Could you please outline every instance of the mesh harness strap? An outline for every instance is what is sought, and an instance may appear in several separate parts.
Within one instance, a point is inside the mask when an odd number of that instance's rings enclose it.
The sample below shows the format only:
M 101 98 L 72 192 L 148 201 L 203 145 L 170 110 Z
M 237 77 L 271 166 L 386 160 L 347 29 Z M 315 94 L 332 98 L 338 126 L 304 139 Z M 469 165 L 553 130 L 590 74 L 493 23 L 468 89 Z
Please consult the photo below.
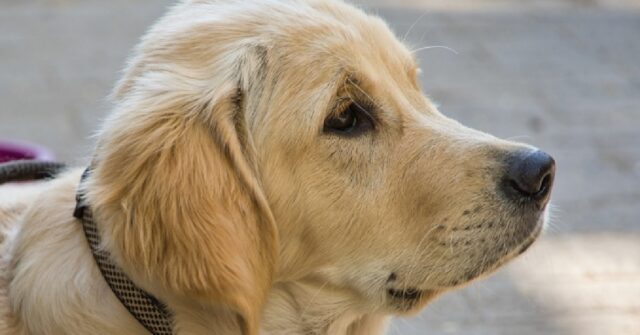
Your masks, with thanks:
M 78 191 L 76 198 L 76 207 L 74 213 L 74 217 L 78 218 L 82 223 L 84 232 L 95 260 L 101 272 L 103 277 L 115 295 L 132 315 L 136 319 L 150 332 L 155 335 L 172 335 L 172 316 L 165 306 L 150 294 L 135 285 L 121 269 L 112 261 L 109 253 L 100 247 L 101 241 L 96 224 L 93 220 L 92 212 L 88 204 L 84 200 L 81 191 Z M 88 168 L 82 175 L 81 184 L 88 176 L 90 172 Z

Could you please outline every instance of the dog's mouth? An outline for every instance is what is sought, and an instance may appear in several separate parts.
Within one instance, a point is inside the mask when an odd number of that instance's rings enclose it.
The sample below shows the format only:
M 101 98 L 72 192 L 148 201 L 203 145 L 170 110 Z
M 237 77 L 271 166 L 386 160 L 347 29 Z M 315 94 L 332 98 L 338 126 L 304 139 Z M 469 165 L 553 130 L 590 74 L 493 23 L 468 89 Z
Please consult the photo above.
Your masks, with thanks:
M 406 314 L 418 309 L 423 305 L 421 302 L 424 301 L 425 292 L 416 288 L 409 288 L 399 289 L 389 288 L 387 291 L 387 295 L 389 299 L 390 304 L 395 312 L 401 315 Z
M 395 289 L 391 288 L 386 291 L 390 297 L 396 300 L 403 301 L 417 301 L 422 297 L 424 292 L 415 288 L 399 289 Z
M 535 224 L 531 224 L 525 229 L 515 232 L 507 232 L 505 236 L 496 236 L 495 241 L 484 235 L 480 236 L 474 245 L 453 239 L 453 244 L 446 244 L 447 252 L 455 247 L 460 247 L 459 251 L 456 255 L 463 255 L 474 247 L 472 257 L 477 260 L 472 267 L 460 267 L 460 271 L 452 276 L 444 275 L 440 277 L 433 276 L 431 281 L 427 283 L 415 274 L 409 277 L 402 271 L 392 272 L 387 279 L 384 292 L 386 302 L 393 312 L 399 315 L 408 315 L 412 314 L 441 293 L 460 287 L 472 281 L 486 276 L 505 263 L 529 249 L 543 230 L 545 219 L 539 217 Z M 477 253 L 484 253 L 483 258 L 478 258 Z M 453 260 L 461 263 L 458 257 Z
M 516 252 L 516 256 L 520 255 L 530 248 L 541 234 L 544 228 L 545 222 L 545 220 L 540 220 L 535 228 L 519 247 L 517 254 Z
M 415 288 L 402 288 L 404 289 L 388 288 L 386 293 L 394 312 L 399 314 L 397 315 L 409 315 L 418 311 L 429 301 L 435 297 L 439 292 L 432 290 L 422 290 Z
M 487 254 L 483 260 L 477 264 L 478 266 L 468 270 L 466 274 L 455 280 L 451 283 L 454 288 L 468 283 L 474 280 L 485 277 L 492 273 L 501 266 L 518 256 L 522 254 L 531 247 L 543 231 L 544 225 L 544 219 L 540 219 L 530 230 L 520 233 L 517 239 L 512 240 L 508 240 L 502 243 L 497 252 L 491 254 Z

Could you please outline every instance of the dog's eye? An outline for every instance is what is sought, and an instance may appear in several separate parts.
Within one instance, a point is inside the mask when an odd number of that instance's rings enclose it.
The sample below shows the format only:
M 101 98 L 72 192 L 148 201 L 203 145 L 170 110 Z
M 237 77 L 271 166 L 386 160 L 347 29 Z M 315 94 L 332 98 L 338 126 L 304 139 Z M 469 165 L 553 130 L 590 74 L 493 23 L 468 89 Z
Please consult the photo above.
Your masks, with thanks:
M 372 128 L 373 124 L 371 118 L 366 110 L 356 103 L 352 102 L 339 114 L 330 116 L 325 120 L 324 127 L 324 132 L 331 132 L 348 135 L 355 135 Z

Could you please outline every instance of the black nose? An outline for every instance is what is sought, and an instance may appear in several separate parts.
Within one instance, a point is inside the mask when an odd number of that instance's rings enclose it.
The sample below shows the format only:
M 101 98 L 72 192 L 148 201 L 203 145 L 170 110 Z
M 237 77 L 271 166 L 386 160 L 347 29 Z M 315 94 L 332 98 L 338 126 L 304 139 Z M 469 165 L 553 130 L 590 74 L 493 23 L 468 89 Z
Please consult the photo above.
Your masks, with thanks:
M 555 172 L 555 162 L 553 158 L 544 152 L 537 150 L 533 151 L 520 151 L 515 153 L 510 157 L 507 169 L 507 182 L 505 186 L 509 189 L 509 193 L 514 194 L 522 198 L 532 199 L 538 202 L 545 202 L 552 186 Z

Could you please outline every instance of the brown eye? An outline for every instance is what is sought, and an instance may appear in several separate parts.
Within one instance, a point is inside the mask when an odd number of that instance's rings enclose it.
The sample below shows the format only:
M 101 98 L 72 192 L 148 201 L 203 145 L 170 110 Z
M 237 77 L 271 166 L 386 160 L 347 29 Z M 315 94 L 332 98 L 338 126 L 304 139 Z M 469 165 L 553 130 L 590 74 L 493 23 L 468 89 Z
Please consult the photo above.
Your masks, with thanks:
M 333 115 L 326 119 L 324 125 L 324 131 L 347 135 L 354 135 L 372 128 L 373 124 L 370 115 L 361 107 L 355 103 L 350 103 L 347 108 L 337 115 Z

